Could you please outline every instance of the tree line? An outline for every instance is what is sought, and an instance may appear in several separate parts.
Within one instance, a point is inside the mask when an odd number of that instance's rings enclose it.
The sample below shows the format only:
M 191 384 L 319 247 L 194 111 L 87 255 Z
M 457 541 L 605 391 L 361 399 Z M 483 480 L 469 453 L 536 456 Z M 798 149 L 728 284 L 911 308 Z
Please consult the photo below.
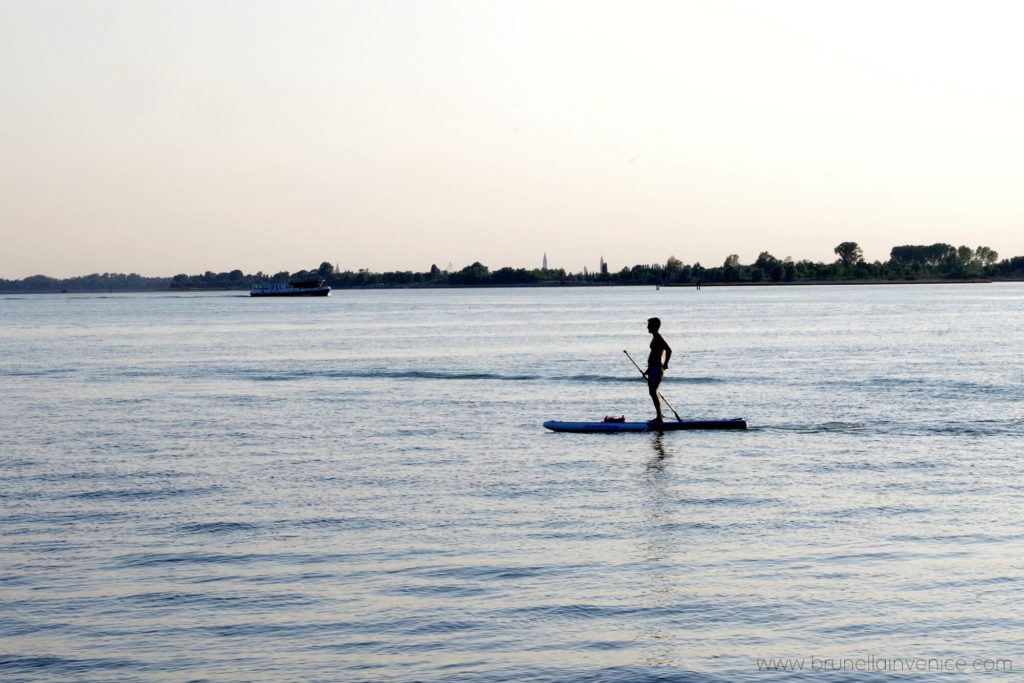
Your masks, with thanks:
M 324 280 L 334 288 L 456 286 L 500 286 L 562 284 L 651 285 L 725 284 L 860 281 L 964 280 L 977 279 L 1024 279 L 1024 255 L 1001 260 L 997 252 L 985 246 L 972 247 L 943 244 L 893 246 L 888 260 L 867 262 L 857 242 L 843 242 L 834 248 L 836 259 L 830 262 L 795 261 L 788 257 L 780 259 L 764 250 L 752 263 L 742 264 L 736 254 L 729 255 L 721 265 L 706 267 L 699 263 L 687 264 L 671 255 L 664 264 L 633 265 L 616 272 L 567 272 L 563 269 L 529 269 L 505 267 L 493 270 L 479 262 L 450 272 L 433 265 L 426 271 L 372 272 L 368 270 L 338 271 L 328 262 L 322 262 L 319 267 L 293 273 L 287 272 L 246 274 L 239 270 L 167 277 L 147 277 L 136 274 L 105 273 L 62 279 L 38 275 L 18 280 L 0 280 L 0 292 L 79 292 L 227 290 L 247 289 L 255 282 L 285 282 L 316 278 Z

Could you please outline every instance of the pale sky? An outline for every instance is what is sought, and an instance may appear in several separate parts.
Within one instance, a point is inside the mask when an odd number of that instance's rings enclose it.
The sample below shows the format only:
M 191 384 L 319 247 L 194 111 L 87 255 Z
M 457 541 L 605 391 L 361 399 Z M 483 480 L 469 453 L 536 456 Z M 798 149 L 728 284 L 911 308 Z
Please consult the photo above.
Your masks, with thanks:
M 831 261 L 835 244 L 856 240 L 869 260 L 885 260 L 892 245 L 941 242 L 989 246 L 1005 257 L 1024 254 L 1024 4 L 1016 2 L 766 0 L 649 2 L 545 1 L 442 1 L 0 0 L 0 278 L 126 271 L 154 275 L 232 270 L 297 270 L 336 260 L 343 269 L 426 270 L 433 264 L 539 267 L 545 251 L 552 267 L 595 269 L 602 254 L 612 269 L 669 258 L 717 266 L 732 252 L 748 263 L 765 249 L 778 257 Z

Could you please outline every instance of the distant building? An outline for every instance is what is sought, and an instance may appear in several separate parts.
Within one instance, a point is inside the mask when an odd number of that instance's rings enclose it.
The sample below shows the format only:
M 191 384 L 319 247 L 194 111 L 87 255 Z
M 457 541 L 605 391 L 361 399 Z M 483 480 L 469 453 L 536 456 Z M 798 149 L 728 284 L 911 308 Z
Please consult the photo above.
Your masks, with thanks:
M 600 275 L 608 275 L 608 268 L 607 264 L 604 260 L 602 255 L 600 259 Z
M 543 270 L 548 270 L 548 260 L 545 252 L 543 256 L 542 267 Z

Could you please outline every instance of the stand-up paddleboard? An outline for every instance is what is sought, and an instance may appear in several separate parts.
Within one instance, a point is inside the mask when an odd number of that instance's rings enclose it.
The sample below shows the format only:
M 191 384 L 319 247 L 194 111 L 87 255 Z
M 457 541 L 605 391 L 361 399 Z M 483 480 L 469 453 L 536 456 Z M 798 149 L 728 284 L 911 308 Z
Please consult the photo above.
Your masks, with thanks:
M 746 420 L 739 418 L 723 420 L 702 420 L 654 423 L 640 422 L 582 422 L 548 421 L 544 422 L 543 427 L 556 432 L 596 433 L 613 432 L 659 432 L 683 430 L 747 430 Z

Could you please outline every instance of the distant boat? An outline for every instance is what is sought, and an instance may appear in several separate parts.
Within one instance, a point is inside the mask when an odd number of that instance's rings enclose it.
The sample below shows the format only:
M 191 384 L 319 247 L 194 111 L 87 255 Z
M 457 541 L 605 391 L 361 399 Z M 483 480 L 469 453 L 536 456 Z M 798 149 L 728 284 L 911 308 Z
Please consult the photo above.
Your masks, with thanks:
M 283 283 L 277 282 L 254 283 L 251 287 L 250 295 L 254 297 L 287 296 L 328 296 L 332 288 L 326 284 L 324 279 L 314 278 Z

